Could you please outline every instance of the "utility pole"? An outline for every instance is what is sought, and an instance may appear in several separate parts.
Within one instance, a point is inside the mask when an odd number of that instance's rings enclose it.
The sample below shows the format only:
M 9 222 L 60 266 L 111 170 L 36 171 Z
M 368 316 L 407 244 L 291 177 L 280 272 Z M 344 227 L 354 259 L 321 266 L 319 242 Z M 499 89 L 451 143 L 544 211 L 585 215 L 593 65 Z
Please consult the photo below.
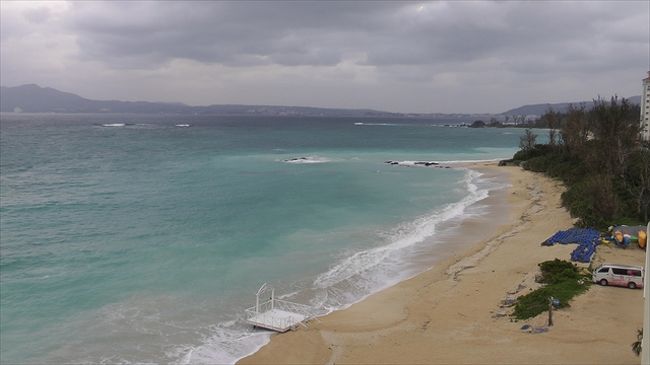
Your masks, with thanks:
M 553 310 L 553 297 L 549 297 L 548 299 L 549 303 L 548 312 L 548 327 L 553 326 L 553 320 L 552 316 Z

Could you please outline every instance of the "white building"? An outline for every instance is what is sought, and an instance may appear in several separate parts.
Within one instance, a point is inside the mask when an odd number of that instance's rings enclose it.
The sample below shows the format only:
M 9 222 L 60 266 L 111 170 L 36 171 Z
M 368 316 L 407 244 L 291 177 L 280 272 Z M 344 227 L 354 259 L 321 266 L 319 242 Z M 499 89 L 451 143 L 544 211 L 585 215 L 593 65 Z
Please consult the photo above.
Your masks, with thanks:
M 650 71 L 648 71 L 648 77 L 642 80 L 643 90 L 641 95 L 640 112 L 640 127 L 641 135 L 642 139 L 646 141 L 650 141 Z

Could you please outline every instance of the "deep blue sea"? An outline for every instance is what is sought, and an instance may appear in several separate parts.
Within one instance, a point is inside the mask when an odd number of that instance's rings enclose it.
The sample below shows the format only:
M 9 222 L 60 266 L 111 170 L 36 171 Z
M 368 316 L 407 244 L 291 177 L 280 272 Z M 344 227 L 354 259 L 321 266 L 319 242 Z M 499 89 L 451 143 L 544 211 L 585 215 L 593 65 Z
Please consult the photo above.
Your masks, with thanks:
M 244 308 L 254 305 L 254 293 L 266 281 L 286 298 L 315 306 L 323 313 L 342 307 L 426 269 L 421 260 L 438 242 L 434 239 L 447 223 L 482 211 L 475 204 L 503 185 L 482 177 L 479 173 L 455 166 L 454 161 L 510 158 L 518 145 L 522 130 L 451 128 L 436 125 L 434 120 L 341 118 L 2 114 L 0 120 L 0 359 L 1 363 L 123 362 L 191 362 L 230 363 L 267 343 L 270 333 L 253 329 L 242 321 Z M 385 164 L 385 160 L 412 161 L 442 161 L 453 168 L 413 167 Z

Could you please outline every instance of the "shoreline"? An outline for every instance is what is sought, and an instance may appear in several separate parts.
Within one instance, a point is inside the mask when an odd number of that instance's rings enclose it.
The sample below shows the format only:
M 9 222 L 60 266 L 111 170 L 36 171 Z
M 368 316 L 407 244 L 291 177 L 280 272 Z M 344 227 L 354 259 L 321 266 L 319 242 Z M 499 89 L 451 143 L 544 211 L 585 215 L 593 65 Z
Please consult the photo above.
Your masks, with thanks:
M 504 220 L 504 218 L 489 218 L 490 213 L 496 213 L 497 217 L 501 217 L 507 208 L 498 203 L 507 193 L 510 184 L 505 175 L 497 170 L 497 164 L 502 159 L 480 159 L 482 160 L 458 161 L 452 161 L 448 164 L 457 170 L 467 170 L 467 174 L 479 174 L 469 180 L 473 183 L 481 184 L 480 190 L 487 190 L 487 196 L 478 199 L 463 208 L 464 212 L 459 216 L 454 219 L 446 219 L 436 225 L 436 234 L 425 238 L 415 246 L 424 246 L 418 250 L 418 254 L 411 253 L 403 269 L 410 274 L 401 276 L 396 280 L 341 306 L 319 315 L 312 322 L 329 316 L 333 313 L 346 310 L 355 305 L 380 292 L 400 283 L 411 279 L 429 270 L 434 266 L 448 259 L 461 257 L 471 244 L 465 243 L 451 245 L 443 241 L 457 241 L 467 229 L 462 226 L 470 225 L 472 233 L 487 239 L 499 226 L 493 226 L 492 222 Z M 252 356 L 268 344 L 277 333 L 273 332 L 265 342 L 258 345 L 255 350 L 238 358 L 234 363 L 239 363 L 243 359 Z M 459 201 L 447 206 L 463 203 Z
M 573 220 L 559 202 L 563 188 L 558 182 L 516 167 L 498 167 L 492 162 L 474 162 L 460 166 L 483 173 L 507 177 L 511 184 L 506 190 L 484 199 L 494 214 L 506 215 L 501 224 L 486 230 L 485 220 L 464 219 L 456 228 L 461 237 L 470 237 L 446 257 L 433 263 L 430 269 L 369 296 L 347 307 L 310 322 L 306 328 L 271 337 L 270 341 L 256 352 L 239 360 L 237 364 L 288 363 L 572 363 L 639 363 L 629 350 L 629 343 L 634 341 L 635 332 L 631 329 L 623 330 L 618 322 L 611 325 L 619 327 L 612 339 L 617 349 L 624 343 L 627 347 L 614 351 L 611 346 L 600 346 L 598 351 L 576 354 L 562 355 L 556 347 L 574 346 L 573 351 L 581 348 L 581 344 L 566 340 L 559 329 L 573 320 L 569 314 L 577 306 L 556 313 L 557 323 L 550 332 L 542 335 L 521 334 L 519 328 L 524 322 L 539 326 L 544 319 L 537 318 L 513 324 L 498 305 L 513 288 L 535 286 L 531 281 L 538 263 L 555 257 L 568 260 L 573 245 L 542 248 L 538 244 L 558 230 L 571 227 Z M 627 313 L 626 324 L 641 316 L 641 308 L 636 315 L 633 307 L 642 305 L 639 292 L 617 293 L 626 298 Z M 607 288 L 595 288 L 576 300 L 576 304 L 595 294 L 608 295 Z M 633 255 L 629 259 L 634 261 L 643 256 Z M 618 252 L 610 250 L 607 254 L 615 256 Z M 540 346 L 547 351 L 539 352 Z
M 455 224 L 449 221 L 442 223 L 441 230 L 445 239 L 457 240 L 461 237 L 469 235 L 473 237 L 471 242 L 462 242 L 454 248 L 447 244 L 435 245 L 436 237 L 428 237 L 424 242 L 431 246 L 423 259 L 432 260 L 418 266 L 427 267 L 412 275 L 404 278 L 394 284 L 364 296 L 357 300 L 317 318 L 317 323 L 338 313 L 348 311 L 373 297 L 426 273 L 433 270 L 447 269 L 453 265 L 480 251 L 481 245 L 491 237 L 501 234 L 504 229 L 509 226 L 507 222 L 517 214 L 512 212 L 510 204 L 504 204 L 512 189 L 512 179 L 509 173 L 497 166 L 500 159 L 483 159 L 485 160 L 455 161 L 451 163 L 456 169 L 471 170 L 481 174 L 481 178 L 494 179 L 499 179 L 501 183 L 507 185 L 503 188 L 490 190 L 488 196 L 474 203 L 467 208 L 471 209 L 479 205 L 487 207 L 488 213 L 480 214 L 479 217 L 465 216 L 460 222 L 453 227 L 448 226 Z M 283 334 L 273 333 L 268 342 L 261 346 L 254 352 L 237 360 L 236 364 L 261 363 L 278 362 L 282 363 L 281 357 L 275 361 L 275 355 L 271 355 L 270 359 L 265 356 L 259 361 L 255 359 L 276 341 L 281 341 L 281 337 L 300 332 L 306 329 L 300 328 Z M 501 221 L 499 225 L 493 225 L 492 220 L 487 216 L 491 213 L 497 215 L 496 221 Z M 308 325 L 312 328 L 313 319 Z

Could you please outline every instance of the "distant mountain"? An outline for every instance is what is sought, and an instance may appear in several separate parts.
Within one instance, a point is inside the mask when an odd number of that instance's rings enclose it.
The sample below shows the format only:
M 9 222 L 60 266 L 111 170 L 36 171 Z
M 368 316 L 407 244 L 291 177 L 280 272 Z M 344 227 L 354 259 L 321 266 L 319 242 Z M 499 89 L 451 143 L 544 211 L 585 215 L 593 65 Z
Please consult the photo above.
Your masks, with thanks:
M 0 112 L 31 112 L 35 113 L 44 112 L 73 113 L 140 113 L 163 114 L 206 114 L 229 115 L 266 115 L 289 116 L 339 116 L 362 117 L 378 117 L 401 116 L 401 114 L 365 109 L 338 109 L 288 106 L 252 105 L 226 105 L 190 106 L 180 103 L 145 102 L 141 101 L 136 102 L 109 100 L 92 100 L 70 93 L 64 92 L 48 87 L 43 87 L 33 84 L 14 87 L 0 87 Z
M 465 114 L 457 113 L 453 114 L 433 113 L 396 113 L 366 109 L 346 109 L 288 106 L 254 105 L 225 105 L 191 106 L 180 103 L 146 102 L 142 101 L 133 102 L 127 101 L 86 99 L 78 95 L 32 84 L 13 87 L 0 87 L 0 112 L 28 112 L 35 113 L 44 112 L 67 113 L 128 113 L 173 114 L 228 115 L 291 116 L 353 117 L 398 117 L 422 119 L 433 119 L 441 122 L 462 123 L 495 118 L 501 120 L 508 116 L 541 116 L 550 108 L 561 112 L 566 111 L 570 104 L 578 105 L 584 103 L 588 108 L 594 105 L 592 101 L 584 102 L 526 105 L 497 114 Z M 640 96 L 635 96 L 628 99 L 633 103 L 640 104 Z
M 13 87 L 1 87 L 0 94 L 0 112 L 45 112 L 76 113 L 83 112 L 87 113 L 108 112 L 137 113 L 184 113 L 189 112 L 191 107 L 178 103 L 129 102 L 112 100 L 108 101 L 102 101 L 87 99 L 71 93 L 64 92 L 48 87 L 42 87 L 32 84 Z
M 583 102 L 561 103 L 551 103 L 526 105 L 501 113 L 506 116 L 533 115 L 541 116 L 551 108 L 557 112 L 566 112 L 570 105 L 578 106 L 583 104 L 588 109 L 593 108 L 593 101 L 581 101 Z M 634 96 L 627 98 L 632 104 L 640 104 L 641 100 L 641 95 L 638 96 Z

